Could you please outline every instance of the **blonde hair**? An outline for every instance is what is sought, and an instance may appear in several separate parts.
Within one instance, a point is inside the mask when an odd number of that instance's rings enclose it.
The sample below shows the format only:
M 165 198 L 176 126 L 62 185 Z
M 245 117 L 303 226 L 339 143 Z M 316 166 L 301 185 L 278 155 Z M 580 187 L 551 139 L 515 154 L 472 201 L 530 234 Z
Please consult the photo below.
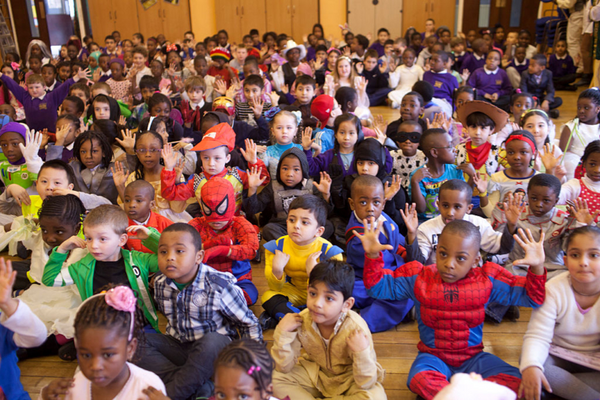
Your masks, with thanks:
M 108 205 L 101 205 L 89 212 L 89 213 L 85 218 L 83 224 L 85 232 L 85 227 L 94 227 L 103 225 L 107 225 L 111 227 L 118 236 L 126 233 L 126 229 L 129 224 L 128 217 L 125 211 L 118 206 L 114 205 Z
M 26 83 L 27 85 L 36 84 L 40 84 L 43 86 L 45 86 L 45 82 L 42 76 L 38 74 L 30 74 L 26 79 Z
M 351 87 L 354 87 L 354 79 L 357 75 L 358 76 L 350 58 L 346 56 L 341 56 L 337 59 L 334 70 L 332 73 L 334 80 L 335 83 L 339 83 L 340 79 L 338 72 L 339 65 L 341 61 L 346 61 L 350 64 L 350 68 L 351 72 L 349 78 L 348 77 Z
M 107 83 L 103 82 L 95 82 L 91 87 L 91 91 L 93 94 L 93 91 L 97 89 L 104 90 L 110 95 L 112 94 L 112 92 L 111 88 Z

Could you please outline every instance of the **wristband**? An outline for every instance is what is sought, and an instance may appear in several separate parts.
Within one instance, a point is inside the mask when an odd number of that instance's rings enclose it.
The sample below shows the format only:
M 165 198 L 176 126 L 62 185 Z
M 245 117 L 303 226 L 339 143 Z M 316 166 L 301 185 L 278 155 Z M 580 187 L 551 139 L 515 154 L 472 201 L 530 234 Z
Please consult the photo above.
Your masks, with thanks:
M 483 197 L 487 197 L 487 191 L 486 191 L 482 193 L 479 193 L 478 197 L 482 198 Z

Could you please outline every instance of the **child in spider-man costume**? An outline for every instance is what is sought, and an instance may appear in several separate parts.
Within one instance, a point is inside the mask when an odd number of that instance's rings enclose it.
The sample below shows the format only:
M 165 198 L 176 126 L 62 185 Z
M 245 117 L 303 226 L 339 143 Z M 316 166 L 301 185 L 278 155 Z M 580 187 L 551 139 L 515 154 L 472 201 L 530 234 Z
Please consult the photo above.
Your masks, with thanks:
M 254 304 L 258 296 L 258 291 L 252 281 L 252 273 L 250 261 L 254 256 L 259 247 L 259 240 L 254 226 L 243 217 L 235 216 L 236 203 L 234 189 L 230 182 L 222 178 L 214 177 L 202 186 L 200 203 L 203 217 L 195 218 L 188 223 L 197 229 L 201 236 L 205 254 L 203 262 L 221 272 L 230 272 L 236 277 L 238 286 L 242 289 L 248 305 Z
M 436 254 L 436 265 L 424 266 L 417 262 L 407 263 L 393 271 L 384 268 L 381 252 L 392 246 L 380 244 L 379 239 L 382 223 L 366 225 L 364 235 L 356 234 L 362 242 L 365 251 L 364 282 L 370 296 L 383 299 L 412 299 L 415 304 L 420 336 L 418 347 L 419 353 L 410 370 L 407 384 L 410 390 L 428 400 L 433 398 L 443 388 L 448 385 L 451 376 L 457 373 L 478 373 L 486 380 L 496 382 L 517 392 L 521 379 L 519 371 L 496 356 L 482 351 L 482 332 L 486 304 L 492 301 L 502 304 L 525 306 L 536 308 L 544 303 L 546 274 L 544 267 L 543 232 L 539 242 L 535 242 L 530 231 L 519 231 L 520 236 L 515 235 L 515 239 L 525 251 L 525 258 L 515 263 L 530 266 L 526 277 L 515 276 L 497 264 L 486 262 L 479 268 L 479 246 L 481 239 L 478 228 L 468 221 L 456 220 L 446 225 L 439 238 Z

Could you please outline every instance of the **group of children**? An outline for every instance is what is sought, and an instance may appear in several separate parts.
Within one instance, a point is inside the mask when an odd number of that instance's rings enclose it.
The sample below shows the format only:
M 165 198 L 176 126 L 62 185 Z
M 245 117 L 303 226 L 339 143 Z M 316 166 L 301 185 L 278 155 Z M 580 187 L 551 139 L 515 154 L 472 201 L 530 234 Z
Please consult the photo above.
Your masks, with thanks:
M 56 379 L 42 390 L 40 398 L 190 399 L 203 398 L 307 399 L 322 398 L 385 399 L 384 370 L 378 362 L 371 333 L 387 331 L 402 322 L 418 321 L 420 351 L 408 375 L 408 388 L 424 399 L 442 398 L 454 374 L 477 372 L 489 385 L 490 396 L 500 385 L 527 399 L 539 399 L 543 388 L 567 399 L 598 399 L 598 372 L 552 353 L 555 347 L 581 353 L 597 351 L 600 333 L 593 311 L 600 293 L 597 259 L 600 231 L 596 226 L 600 212 L 600 89 L 582 90 L 577 101 L 578 116 L 566 124 L 557 137 L 551 111 L 558 107 L 545 57 L 533 54 L 524 31 L 518 35 L 519 46 L 471 36 L 460 40 L 428 21 L 428 30 L 393 42 L 384 28 L 370 48 L 367 37 L 346 32 L 345 42 L 331 48 L 317 23 L 305 47 L 282 34 L 252 32 L 234 49 L 225 31 L 198 44 L 190 31 L 181 46 L 156 38 L 108 36 L 103 50 L 89 37 L 69 44 L 60 64 L 40 61 L 50 53 L 41 40 L 30 43 L 26 65 L 15 59 L 1 69 L 5 104 L 0 106 L 0 179 L 6 187 L 0 196 L 0 220 L 4 228 L 0 244 L 24 261 L 0 261 L 0 386 L 6 398 L 26 398 L 15 360 L 51 354 L 80 363 L 74 379 Z M 483 350 L 483 322 L 518 318 L 518 306 L 534 308 L 518 369 Z M 400 110 L 400 119 L 386 124 L 380 116 L 373 118 L 368 107 L 384 103 L 387 96 Z M 263 258 L 268 289 L 261 293 L 253 281 L 252 263 Z M 518 68 L 528 63 L 515 93 L 509 68 Z M 275 328 L 270 353 L 263 345 L 263 331 Z M 263 312 L 257 317 L 251 308 L 260 296 Z M 159 311 L 167 320 L 166 332 L 159 330 Z M 53 68 L 60 72 L 62 83 L 49 78 Z M 514 66 L 501 70 L 508 53 Z M 17 81 L 24 70 L 26 90 Z

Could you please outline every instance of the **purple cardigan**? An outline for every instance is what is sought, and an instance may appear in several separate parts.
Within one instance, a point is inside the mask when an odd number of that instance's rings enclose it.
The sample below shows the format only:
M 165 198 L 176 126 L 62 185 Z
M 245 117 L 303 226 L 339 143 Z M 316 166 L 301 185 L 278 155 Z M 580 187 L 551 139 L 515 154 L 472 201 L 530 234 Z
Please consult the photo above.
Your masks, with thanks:
M 309 176 L 318 177 L 321 171 L 325 172 L 329 172 L 329 167 L 333 162 L 335 157 L 337 157 L 337 164 L 341 166 L 343 170 L 343 177 L 357 173 L 354 167 L 354 157 L 348 170 L 343 169 L 343 161 L 340 154 L 333 149 L 331 149 L 315 157 L 312 156 L 312 150 L 306 150 L 304 151 L 308 161 L 309 169 Z M 384 147 L 386 159 L 386 172 L 387 174 L 391 173 L 393 166 L 393 159 L 386 147 L 385 149 Z

